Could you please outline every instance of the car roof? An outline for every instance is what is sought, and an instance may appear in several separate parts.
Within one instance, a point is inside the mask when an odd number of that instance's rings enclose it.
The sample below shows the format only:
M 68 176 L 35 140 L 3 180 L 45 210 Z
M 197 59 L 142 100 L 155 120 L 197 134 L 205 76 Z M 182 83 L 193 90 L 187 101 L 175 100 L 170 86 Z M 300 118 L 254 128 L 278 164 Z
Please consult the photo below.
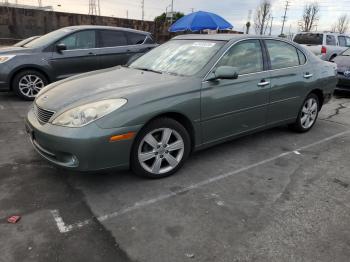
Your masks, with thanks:
M 255 35 L 239 34 L 188 34 L 186 35 L 180 35 L 173 38 L 173 39 L 182 40 L 202 40 L 223 41 L 227 41 L 249 39 L 272 39 L 281 40 L 283 41 L 290 42 L 288 39 L 270 36 Z
M 75 30 L 79 30 L 94 29 L 98 29 L 113 30 L 124 31 L 137 33 L 144 34 L 151 34 L 148 32 L 142 31 L 128 28 L 109 26 L 91 25 L 80 25 L 78 26 L 71 26 L 62 28 L 62 29 Z
M 311 32 L 299 32 L 296 34 L 326 34 L 333 35 L 346 36 L 350 36 L 347 34 L 334 32 L 326 31 L 315 31 Z

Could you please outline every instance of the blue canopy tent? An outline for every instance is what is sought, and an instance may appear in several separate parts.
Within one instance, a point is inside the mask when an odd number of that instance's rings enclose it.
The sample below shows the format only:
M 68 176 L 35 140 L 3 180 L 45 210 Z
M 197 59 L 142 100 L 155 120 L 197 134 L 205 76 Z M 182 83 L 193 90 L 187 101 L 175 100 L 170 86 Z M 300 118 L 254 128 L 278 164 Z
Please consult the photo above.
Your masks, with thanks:
M 170 33 L 171 32 L 190 31 L 195 32 L 195 31 L 208 30 L 208 29 L 213 30 L 226 30 L 234 28 L 230 23 L 223 18 L 213 13 L 208 12 L 198 11 L 185 16 L 176 21 L 169 29 Z

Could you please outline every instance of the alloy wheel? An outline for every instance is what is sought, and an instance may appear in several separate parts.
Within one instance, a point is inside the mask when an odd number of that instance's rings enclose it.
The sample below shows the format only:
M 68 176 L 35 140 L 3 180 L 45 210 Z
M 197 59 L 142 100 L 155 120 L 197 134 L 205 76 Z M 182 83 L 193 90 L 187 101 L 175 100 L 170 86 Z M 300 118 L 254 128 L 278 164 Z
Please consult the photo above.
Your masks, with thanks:
M 140 164 L 146 171 L 151 173 L 155 175 L 160 175 L 172 171 L 181 161 L 184 155 L 185 148 L 183 139 L 178 132 L 173 129 L 169 128 L 160 128 L 155 130 L 154 130 L 145 135 L 140 144 L 138 150 L 138 159 Z
M 306 100 L 303 106 L 301 114 L 301 119 L 300 117 L 301 124 L 304 129 L 309 129 L 315 122 L 317 117 L 318 111 L 318 104 L 315 98 L 311 97 L 310 98 Z
M 33 98 L 37 96 L 37 95 L 40 91 L 45 85 L 44 81 L 39 76 L 35 75 L 24 75 L 24 76 L 20 78 L 18 85 L 19 85 L 19 91 L 25 96 L 29 98 Z

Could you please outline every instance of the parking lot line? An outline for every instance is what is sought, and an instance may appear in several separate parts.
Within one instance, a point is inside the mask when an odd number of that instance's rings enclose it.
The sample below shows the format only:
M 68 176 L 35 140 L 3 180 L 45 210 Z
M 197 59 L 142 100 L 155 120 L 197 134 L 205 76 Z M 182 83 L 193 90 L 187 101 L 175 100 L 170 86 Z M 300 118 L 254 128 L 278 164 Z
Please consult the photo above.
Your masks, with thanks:
M 300 155 L 300 151 L 304 150 L 309 148 L 329 141 L 334 139 L 345 135 L 350 134 L 350 130 L 348 130 L 343 132 L 336 134 L 315 142 L 290 151 L 285 152 L 275 156 L 241 168 L 236 170 L 219 175 L 202 181 L 188 186 L 179 190 L 157 196 L 157 197 L 149 199 L 136 202 L 130 206 L 114 212 L 96 217 L 90 218 L 73 224 L 67 225 L 65 224 L 63 219 L 60 215 L 58 210 L 51 210 L 51 213 L 56 223 L 58 229 L 60 233 L 66 233 L 71 231 L 77 229 L 81 228 L 89 224 L 95 220 L 102 222 L 110 219 L 130 212 L 156 203 L 181 194 L 186 192 L 212 183 L 226 178 L 248 170 L 268 163 L 291 154 L 295 154 L 297 151 Z

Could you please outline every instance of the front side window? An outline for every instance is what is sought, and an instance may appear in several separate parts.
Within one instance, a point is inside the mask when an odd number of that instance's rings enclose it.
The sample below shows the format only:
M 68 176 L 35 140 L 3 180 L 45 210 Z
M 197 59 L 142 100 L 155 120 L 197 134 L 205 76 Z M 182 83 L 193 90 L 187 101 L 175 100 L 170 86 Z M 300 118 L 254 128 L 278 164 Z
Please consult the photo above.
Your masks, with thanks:
M 166 73 L 188 76 L 196 74 L 202 69 L 226 42 L 222 41 L 196 40 L 173 40 L 161 45 L 142 56 L 131 64 L 130 67 L 135 69 L 156 71 Z
M 326 45 L 328 45 L 335 46 L 336 44 L 336 40 L 335 36 L 331 35 L 327 35 L 326 38 Z
M 84 49 L 96 48 L 96 34 L 94 30 L 90 30 L 88 31 L 82 31 L 74 33 L 64 38 L 57 43 L 60 44 L 64 44 L 67 48 L 67 50 Z
M 296 66 L 299 65 L 299 57 L 297 51 L 297 49 L 293 46 L 287 43 L 281 41 L 275 40 L 265 40 L 271 63 L 271 68 L 274 69 L 278 69 Z
M 234 45 L 222 58 L 219 62 L 216 67 L 223 66 L 231 66 L 237 68 L 237 72 L 240 74 L 245 74 L 259 72 L 263 71 L 263 61 L 261 45 L 259 40 L 248 40 L 246 41 L 240 42 Z
M 100 47 L 111 47 L 124 46 L 128 45 L 126 36 L 125 36 L 124 32 L 120 31 L 112 30 L 103 30 L 101 31 L 100 32 Z

